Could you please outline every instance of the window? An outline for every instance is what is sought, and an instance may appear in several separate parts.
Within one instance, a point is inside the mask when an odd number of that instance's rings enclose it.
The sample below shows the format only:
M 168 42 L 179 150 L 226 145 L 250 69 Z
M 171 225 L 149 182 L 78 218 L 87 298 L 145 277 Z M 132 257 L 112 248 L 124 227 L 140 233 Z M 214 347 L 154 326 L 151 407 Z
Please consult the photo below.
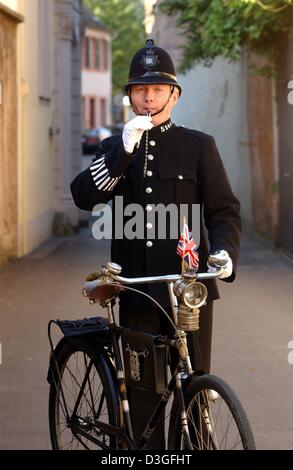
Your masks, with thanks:
M 86 37 L 83 37 L 82 42 L 82 67 L 85 68 L 86 66 Z
M 102 48 L 103 64 L 103 68 L 105 71 L 108 70 L 108 43 L 104 38 L 102 41 Z
M 106 100 L 105 98 L 101 98 L 100 101 L 100 120 L 101 126 L 106 126 Z
M 89 37 L 85 37 L 85 66 L 86 68 L 90 68 L 91 66 L 91 39 Z
M 107 71 L 109 67 L 109 46 L 108 41 L 104 39 L 100 39 L 92 37 L 87 37 L 87 36 L 83 38 L 83 67 L 89 69 L 103 71 Z
M 92 128 L 92 129 L 96 127 L 96 102 L 95 98 L 90 98 L 90 103 L 89 101 L 90 107 L 89 111 L 90 115 L 89 117 L 90 119 L 90 128 Z
M 101 68 L 101 56 L 100 45 L 100 41 L 97 39 L 95 39 L 95 59 L 94 63 L 95 65 L 95 69 L 98 70 Z
M 82 101 L 82 126 L 85 130 L 86 126 L 86 100 L 83 96 Z

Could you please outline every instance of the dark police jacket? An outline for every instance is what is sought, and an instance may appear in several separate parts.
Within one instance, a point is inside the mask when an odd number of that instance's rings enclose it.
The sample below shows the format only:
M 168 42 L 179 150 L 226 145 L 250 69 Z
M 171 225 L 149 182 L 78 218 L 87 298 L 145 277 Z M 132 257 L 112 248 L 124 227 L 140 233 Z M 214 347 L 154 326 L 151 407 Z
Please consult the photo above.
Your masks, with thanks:
M 233 262 L 234 272 L 226 281 L 233 281 L 239 253 L 240 234 L 241 230 L 240 205 L 231 188 L 214 140 L 211 136 L 201 132 L 174 125 L 169 121 L 155 127 L 148 132 L 148 143 L 145 131 L 137 150 L 132 156 L 125 152 L 121 136 L 113 136 L 103 141 L 92 165 L 76 177 L 70 186 L 75 204 L 82 209 L 91 210 L 96 204 L 113 200 L 113 234 L 111 254 L 112 261 L 116 262 L 123 267 L 122 275 L 131 277 L 181 273 L 181 260 L 176 252 L 180 230 L 178 226 L 177 238 L 170 238 L 169 228 L 170 222 L 167 216 L 167 238 L 162 239 L 156 235 L 150 239 L 150 228 L 146 227 L 148 211 L 147 207 L 161 203 L 165 205 L 174 204 L 179 208 L 181 204 L 188 204 L 190 217 L 192 204 L 200 204 L 201 212 L 199 257 L 200 261 L 199 271 L 206 271 L 208 253 L 223 249 L 227 250 Z M 123 196 L 123 207 L 129 204 L 139 204 L 145 216 L 143 236 L 138 239 L 121 238 L 121 227 L 115 227 L 115 209 L 119 201 L 119 215 L 121 220 L 121 202 Z M 128 292 L 121 294 L 120 305 L 135 309 L 149 308 L 144 297 Z M 143 290 L 151 295 L 165 307 L 169 305 L 167 287 L 163 284 L 155 284 L 148 287 L 144 286 Z M 209 294 L 209 301 L 219 297 L 215 281 L 205 281 Z M 135 214 L 124 216 L 124 224 L 131 221 Z M 143 177 L 145 163 L 147 172 Z

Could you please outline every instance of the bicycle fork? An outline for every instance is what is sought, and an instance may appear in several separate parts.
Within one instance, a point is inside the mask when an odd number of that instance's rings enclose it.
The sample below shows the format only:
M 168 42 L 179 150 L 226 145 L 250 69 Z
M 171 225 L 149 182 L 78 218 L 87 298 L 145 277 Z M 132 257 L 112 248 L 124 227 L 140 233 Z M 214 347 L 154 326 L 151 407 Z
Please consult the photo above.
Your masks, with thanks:
M 183 393 L 182 390 L 182 383 L 180 375 L 180 373 L 179 372 L 176 376 L 176 387 L 179 406 L 181 421 L 182 432 L 188 449 L 191 450 L 193 449 L 192 443 L 190 437 L 186 411 Z

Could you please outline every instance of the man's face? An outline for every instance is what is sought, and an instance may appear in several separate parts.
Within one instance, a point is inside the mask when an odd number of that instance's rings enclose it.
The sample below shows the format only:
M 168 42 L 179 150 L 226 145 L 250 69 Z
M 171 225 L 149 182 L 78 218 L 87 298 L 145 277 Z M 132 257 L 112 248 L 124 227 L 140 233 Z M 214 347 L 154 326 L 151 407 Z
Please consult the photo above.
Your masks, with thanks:
M 146 115 L 149 113 L 153 114 L 161 110 L 166 105 L 165 110 L 153 117 L 152 121 L 155 126 L 160 124 L 169 119 L 171 115 L 172 109 L 178 100 L 179 94 L 178 89 L 175 87 L 173 92 L 168 102 L 168 100 L 172 87 L 173 86 L 166 84 L 154 84 L 150 85 L 131 85 L 130 95 L 133 107 L 135 112 L 140 115 Z

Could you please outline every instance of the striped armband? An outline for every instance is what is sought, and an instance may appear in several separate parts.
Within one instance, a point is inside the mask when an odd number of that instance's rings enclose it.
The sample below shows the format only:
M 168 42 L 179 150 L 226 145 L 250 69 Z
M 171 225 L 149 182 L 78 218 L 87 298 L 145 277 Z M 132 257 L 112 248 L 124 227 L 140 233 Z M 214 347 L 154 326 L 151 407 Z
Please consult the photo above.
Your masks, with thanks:
M 110 177 L 108 169 L 105 164 L 105 155 L 104 155 L 98 159 L 90 166 L 90 170 L 95 184 L 97 188 L 98 189 L 104 191 L 111 191 L 115 186 L 120 178 L 121 177 L 116 177 L 112 178 Z

